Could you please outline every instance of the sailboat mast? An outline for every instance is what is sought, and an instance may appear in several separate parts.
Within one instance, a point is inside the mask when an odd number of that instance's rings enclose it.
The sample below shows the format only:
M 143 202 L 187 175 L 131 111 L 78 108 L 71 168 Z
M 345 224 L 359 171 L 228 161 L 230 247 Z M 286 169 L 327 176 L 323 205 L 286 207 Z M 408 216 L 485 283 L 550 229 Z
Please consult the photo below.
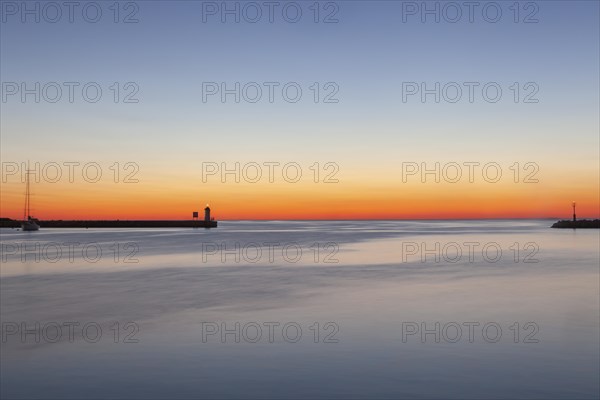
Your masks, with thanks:
M 28 163 L 26 173 L 26 197 L 24 213 L 24 221 L 28 220 L 30 213 L 30 193 L 29 172 L 29 161 Z
M 29 170 L 28 168 L 27 175 L 27 219 L 29 219 L 30 213 L 30 187 L 29 174 Z

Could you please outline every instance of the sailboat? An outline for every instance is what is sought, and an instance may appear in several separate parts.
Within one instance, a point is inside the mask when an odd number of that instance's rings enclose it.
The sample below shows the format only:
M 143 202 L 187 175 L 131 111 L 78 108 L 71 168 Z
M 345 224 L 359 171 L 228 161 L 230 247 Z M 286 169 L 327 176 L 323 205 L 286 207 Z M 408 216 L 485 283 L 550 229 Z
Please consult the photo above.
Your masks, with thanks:
M 37 223 L 37 220 L 30 216 L 30 191 L 29 174 L 30 172 L 28 167 L 26 174 L 26 197 L 25 204 L 23 221 L 21 227 L 23 231 L 38 231 L 40 227 Z

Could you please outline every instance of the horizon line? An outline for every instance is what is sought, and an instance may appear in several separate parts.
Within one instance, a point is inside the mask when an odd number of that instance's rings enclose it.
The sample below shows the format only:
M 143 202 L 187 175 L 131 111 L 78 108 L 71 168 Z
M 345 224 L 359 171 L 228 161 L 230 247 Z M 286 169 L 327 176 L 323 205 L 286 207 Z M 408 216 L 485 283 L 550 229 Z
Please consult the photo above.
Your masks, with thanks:
M 460 220 L 531 220 L 559 219 L 562 217 L 550 216 L 545 217 L 505 217 L 473 218 L 392 218 L 340 218 L 330 219 L 326 218 L 298 219 L 231 219 L 231 218 L 215 220 L 216 221 L 261 221 L 265 222 L 274 221 L 272 222 L 285 221 L 436 221 L 443 220 L 447 221 Z M 35 218 L 41 221 L 191 221 L 191 219 L 110 219 L 43 219 Z M 577 219 L 598 219 L 599 217 L 582 216 Z M 7 217 L 0 217 L 0 219 L 6 219 L 14 221 L 20 221 L 21 219 L 15 219 Z M 565 218 L 569 220 L 572 218 Z

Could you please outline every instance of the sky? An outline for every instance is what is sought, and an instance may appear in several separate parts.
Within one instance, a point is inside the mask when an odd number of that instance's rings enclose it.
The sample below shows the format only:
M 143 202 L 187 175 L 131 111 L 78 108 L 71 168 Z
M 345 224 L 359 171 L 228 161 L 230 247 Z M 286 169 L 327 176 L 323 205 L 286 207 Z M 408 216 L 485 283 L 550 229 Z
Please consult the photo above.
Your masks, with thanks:
M 80 2 L 72 11 L 62 2 L 1 2 L 0 40 L 2 195 L 0 217 L 23 218 L 25 164 L 32 170 L 32 216 L 42 219 L 186 219 L 209 203 L 217 219 L 271 219 L 570 218 L 572 201 L 576 201 L 578 217 L 600 216 L 599 37 L 599 1 L 476 2 L 472 11 L 462 2 L 346 1 L 207 2 L 191 1 Z

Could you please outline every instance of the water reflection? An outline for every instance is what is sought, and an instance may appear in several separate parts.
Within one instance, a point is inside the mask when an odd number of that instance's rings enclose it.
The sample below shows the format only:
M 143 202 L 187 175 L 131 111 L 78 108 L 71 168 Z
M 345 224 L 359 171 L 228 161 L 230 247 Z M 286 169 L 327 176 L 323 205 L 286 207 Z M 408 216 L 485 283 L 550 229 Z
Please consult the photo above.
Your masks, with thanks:
M 2 344 L 2 397 L 121 397 L 132 394 L 147 398 L 225 397 L 242 398 L 354 397 L 487 398 L 493 397 L 598 398 L 599 312 L 598 231 L 571 232 L 547 229 L 548 221 L 443 221 L 379 222 L 266 222 L 254 229 L 248 222 L 227 222 L 215 230 L 44 230 L 36 237 L 3 231 L 2 244 L 66 242 L 100 243 L 103 249 L 115 243 L 136 242 L 139 246 L 138 263 L 115 262 L 112 254 L 91 264 L 78 255 L 73 262 L 22 262 L 12 254 L 3 263 L 0 295 L 3 329 L 11 322 L 46 325 L 51 322 L 98 323 L 103 336 L 94 344 L 77 331 L 72 342 L 66 335 L 54 343 L 28 335 L 23 342 L 19 333 L 7 336 Z M 227 254 L 224 263 L 219 250 L 202 261 L 202 243 L 223 243 L 228 251 L 241 244 L 268 242 L 297 243 L 309 253 L 294 264 L 281 255 L 251 263 Z M 503 255 L 493 263 L 481 255 L 448 263 L 454 253 L 436 252 L 451 243 L 475 243 L 498 243 Z M 338 243 L 337 263 L 314 262 L 313 243 Z M 538 244 L 537 262 L 524 263 L 523 245 L 532 242 Z M 482 335 L 481 328 L 492 322 L 503 330 L 495 343 Z M 295 343 L 280 332 L 287 323 L 297 324 L 303 332 Z M 439 335 L 417 332 L 402 339 L 409 322 L 433 331 L 439 322 Z M 137 323 L 136 343 L 124 343 L 127 321 Z M 232 331 L 223 338 L 220 331 L 207 336 L 206 323 Z M 524 327 L 532 321 L 539 329 L 533 337 L 539 342 L 523 342 L 533 329 Z M 451 329 L 453 323 L 463 327 L 462 338 L 454 343 Z M 335 323 L 337 343 L 323 341 L 334 329 L 326 323 Z M 252 340 L 256 324 L 263 330 L 260 340 Z M 474 323 L 474 341 L 469 341 L 468 323 Z M 273 342 L 269 340 L 268 326 L 274 326 Z

